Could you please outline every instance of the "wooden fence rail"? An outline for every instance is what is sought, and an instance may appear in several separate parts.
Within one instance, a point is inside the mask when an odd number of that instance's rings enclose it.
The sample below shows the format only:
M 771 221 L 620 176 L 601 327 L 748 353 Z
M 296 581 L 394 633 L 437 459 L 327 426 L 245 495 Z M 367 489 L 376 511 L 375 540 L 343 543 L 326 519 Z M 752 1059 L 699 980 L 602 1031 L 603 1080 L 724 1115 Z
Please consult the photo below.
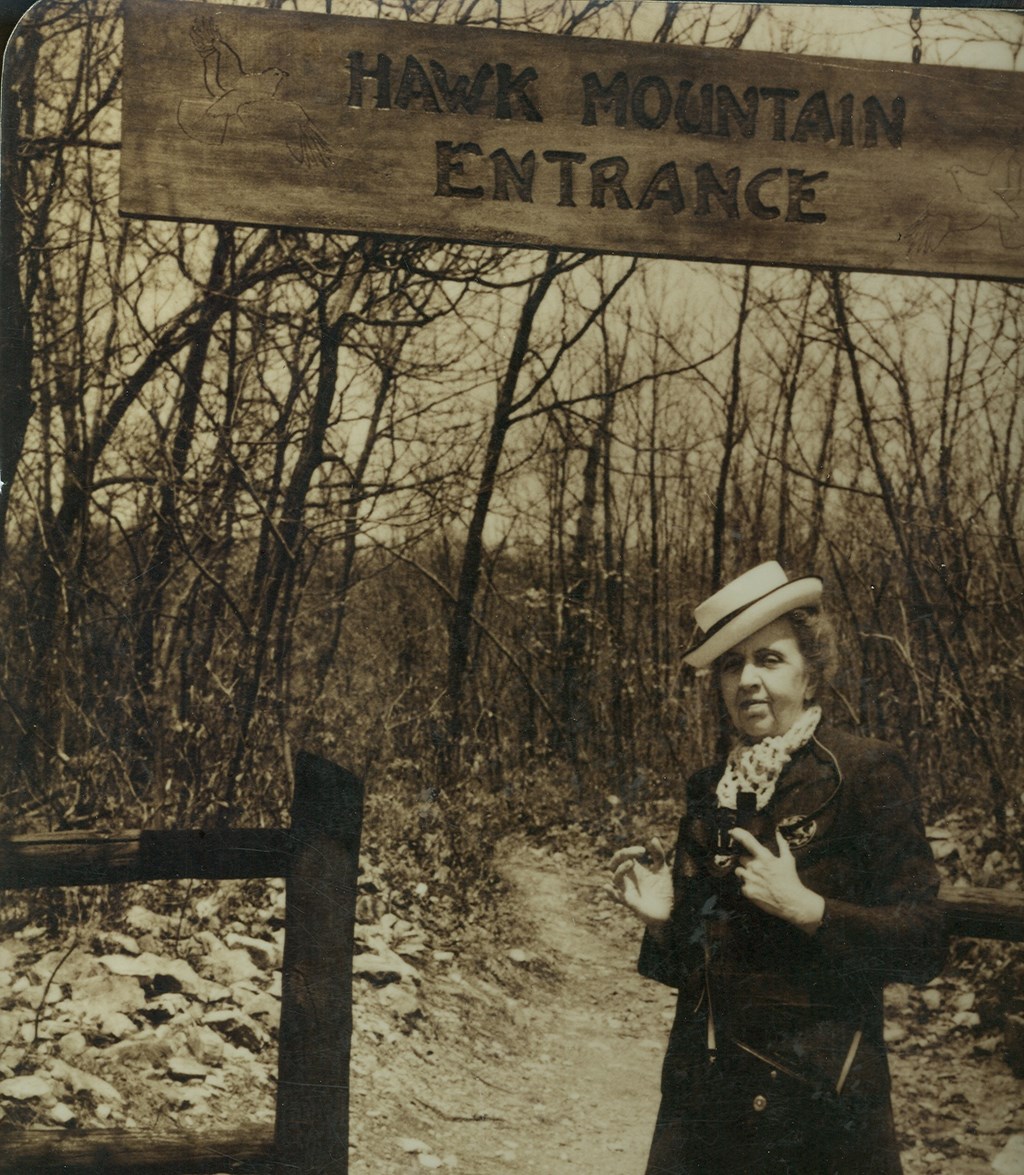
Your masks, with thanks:
M 13 1175 L 173 1175 L 222 1175 L 234 1172 L 290 1172 L 298 1169 L 285 1167 L 275 1144 L 273 1125 L 255 1124 L 248 1127 L 195 1133 L 112 1129 L 71 1133 L 54 1129 L 32 1129 L 4 1134 L 0 1169 Z
M 945 913 L 947 931 L 951 936 L 995 939 L 1005 941 L 1024 941 L 1024 893 L 977 887 L 959 888 L 944 884 L 939 894 Z
M 290 830 L 134 831 L 108 834 L 75 832 L 0 838 L 0 889 L 81 885 L 186 878 L 286 877 L 285 933 L 275 1126 L 194 1135 L 105 1130 L 75 1134 L 33 1130 L 0 1135 L 0 1172 L 22 1175 L 51 1172 L 99 1175 L 121 1172 L 137 1175 L 197 1175 L 241 1169 L 268 1169 L 298 1175 L 346 1175 L 348 1168 L 348 1113 L 352 1012 L 352 963 L 363 790 L 358 778 L 324 759 L 301 752 L 297 755 Z
M 61 886 L 94 885 L 189 878 L 226 879 L 287 876 L 291 867 L 292 832 L 284 829 L 235 829 L 219 831 L 164 830 L 130 830 L 115 832 L 77 831 L 22 835 L 0 839 L 0 889 Z
M 69 885 L 83 885 L 189 877 L 215 879 L 287 876 L 291 868 L 293 833 L 273 828 L 269 830 L 187 831 L 60 832 L 0 838 L 0 889 Z M 977 887 L 957 887 L 945 884 L 939 893 L 950 935 L 1024 942 L 1024 893 Z

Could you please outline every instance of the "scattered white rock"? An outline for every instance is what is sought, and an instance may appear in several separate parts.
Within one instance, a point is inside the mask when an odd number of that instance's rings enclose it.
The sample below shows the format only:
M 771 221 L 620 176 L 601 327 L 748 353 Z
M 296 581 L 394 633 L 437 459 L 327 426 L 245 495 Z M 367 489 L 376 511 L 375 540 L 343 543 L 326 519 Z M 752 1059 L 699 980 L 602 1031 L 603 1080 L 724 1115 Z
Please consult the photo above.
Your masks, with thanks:
M 919 993 L 921 1001 L 928 1010 L 935 1011 L 941 1007 L 943 1000 L 941 992 L 934 988 L 926 988 Z
M 179 991 L 208 1003 L 226 999 L 230 994 L 229 989 L 220 984 L 201 978 L 185 960 L 164 958 L 149 952 L 144 952 L 138 956 L 118 955 L 102 956 L 100 961 L 113 975 L 131 977 L 154 984 L 159 980 L 165 991 Z
M 137 1030 L 136 1024 L 126 1015 L 119 1011 L 111 1011 L 103 1014 L 98 1023 L 98 1030 L 100 1035 L 112 1041 L 117 1041 L 134 1034 Z
M 64 1017 L 40 1019 L 38 1023 L 38 1040 L 45 1041 L 57 1040 L 73 1029 L 75 1023 L 65 1015 Z
M 427 945 L 425 940 L 420 933 L 413 933 L 398 940 L 396 944 L 396 950 L 403 956 L 416 958 L 423 954 L 427 949 Z
M 970 1028 L 977 1028 L 980 1024 L 980 1017 L 977 1013 L 970 1011 L 961 1011 L 955 1013 L 952 1019 L 954 1024 L 959 1027 Z
M 166 992 L 147 1001 L 145 1005 L 141 1010 L 143 1014 L 150 1022 L 159 1024 L 188 1012 L 192 1005 L 188 998 L 182 992 L 172 991 Z
M 0 1066 L 0 1077 L 8 1077 L 15 1076 L 17 1068 L 22 1064 L 26 1054 L 26 1050 L 21 1048 L 8 1045 L 3 1050 Z
M 999 1175 L 1024 1175 L 1024 1134 L 1016 1134 L 1011 1136 L 1004 1147 L 992 1162 L 992 1168 Z
M 112 974 L 120 976 L 129 976 L 141 979 L 151 980 L 155 977 L 160 961 L 156 956 L 147 952 L 138 955 L 114 954 L 101 956 L 99 961 Z
M 422 1012 L 420 1001 L 414 989 L 410 985 L 402 984 L 390 984 L 380 989 L 378 994 L 381 1004 L 399 1017 L 408 1018 Z
M 232 950 L 211 931 L 203 931 L 197 937 L 203 945 L 205 954 L 201 964 L 204 971 L 217 982 L 229 987 L 234 984 L 251 979 L 260 974 L 259 968 L 254 964 L 247 950 L 240 949 Z
M 121 953 L 132 955 L 137 955 L 141 953 L 141 949 L 136 939 L 132 936 L 116 931 L 110 931 L 103 934 L 103 941 L 117 947 Z
M 194 915 L 197 920 L 205 922 L 216 918 L 220 912 L 221 904 L 221 895 L 216 892 L 196 900 L 194 907 Z
M 57 1050 L 60 1056 L 66 1060 L 70 1060 L 82 1054 L 88 1045 L 83 1033 L 78 1030 L 73 1030 L 62 1037 L 57 1045 Z
M 185 1055 L 178 1055 L 170 1058 L 167 1064 L 167 1073 L 173 1080 L 182 1082 L 198 1080 L 204 1080 L 208 1074 L 208 1068 L 194 1057 Z
M 210 1093 L 203 1085 L 177 1083 L 173 1085 L 164 1087 L 162 1091 L 164 1100 L 173 1111 L 188 1111 L 200 1109 L 207 1109 Z
M 269 1027 L 276 1028 L 280 1019 L 281 1001 L 268 992 L 263 992 L 242 1003 L 242 1010 L 246 1015 L 261 1020 Z
M 71 1087 L 75 1094 L 87 1092 L 99 1101 L 106 1103 L 118 1103 L 123 1100 L 120 1093 L 108 1082 L 102 1078 L 71 1065 L 59 1058 L 51 1058 L 48 1064 L 48 1068 L 53 1077 Z
M 430 1153 L 431 1149 L 429 1145 L 418 1139 L 410 1137 L 404 1137 L 397 1140 L 400 1148 L 406 1153 L 413 1154 Z
M 210 1027 L 203 1025 L 191 1025 L 186 1031 L 185 1037 L 190 1051 L 195 1058 L 205 1066 L 216 1065 L 220 1064 L 224 1057 L 225 1045 L 224 1039 Z
M 103 1051 L 105 1058 L 114 1063 L 129 1063 L 133 1062 L 156 1066 L 163 1064 L 176 1051 L 172 1043 L 156 1036 L 151 1035 L 118 1042 Z
M 228 948 L 235 949 L 241 949 L 247 951 L 253 962 L 265 969 L 274 969 L 280 967 L 282 959 L 282 952 L 278 942 L 259 939 L 236 933 L 230 933 L 225 936 L 225 943 Z
M 68 1126 L 73 1124 L 76 1120 L 76 1116 L 74 1110 L 63 1102 L 59 1102 L 49 1110 L 48 1117 L 56 1124 L 62 1126 Z
M 896 1044 L 904 1040 L 908 1035 L 907 1030 L 902 1024 L 891 1022 L 885 1024 L 884 1031 L 884 1039 L 886 1044 Z
M 270 1039 L 265 1029 L 249 1016 L 237 1009 L 226 1009 L 209 1012 L 203 1018 L 203 1023 L 212 1028 L 236 1046 L 254 1053 L 260 1051 L 270 1043 Z
M 926 834 L 935 860 L 943 860 L 958 851 L 958 845 L 953 835 L 947 830 L 938 827 L 930 826 L 926 828 Z
M 72 1000 L 80 1006 L 86 1008 L 91 1022 L 96 1023 L 103 1014 L 118 1011 L 130 1014 L 142 1008 L 147 1000 L 136 977 L 103 974 L 72 984 Z
M 36 1008 L 46 1005 L 53 1005 L 63 1000 L 63 993 L 59 985 L 52 982 L 49 986 L 42 984 L 36 984 L 25 986 L 18 991 L 18 1002 L 29 1007 Z
M 402 959 L 396 953 L 382 948 L 375 953 L 364 952 L 356 955 L 353 960 L 352 970 L 354 975 L 364 975 L 371 976 L 379 982 L 386 982 L 408 978 L 417 979 L 419 974 L 416 968 Z
M 163 916 L 157 914 L 139 905 L 130 907 L 125 917 L 125 923 L 137 932 L 157 935 L 168 925 L 168 920 Z
M 81 950 L 74 950 L 69 956 L 65 947 L 64 949 L 50 951 L 39 958 L 29 969 L 29 973 L 37 984 L 55 986 L 59 989 L 61 983 L 70 983 L 75 979 L 97 974 L 101 972 L 93 956 Z
M 53 1091 L 51 1083 L 36 1074 L 13 1077 L 0 1081 L 0 1097 L 5 1097 L 19 1101 L 37 1100 L 52 1097 Z
M 1001 1036 L 997 1035 L 990 1035 L 976 1041 L 973 1046 L 973 1052 L 975 1056 L 993 1056 L 1000 1047 L 1002 1043 Z

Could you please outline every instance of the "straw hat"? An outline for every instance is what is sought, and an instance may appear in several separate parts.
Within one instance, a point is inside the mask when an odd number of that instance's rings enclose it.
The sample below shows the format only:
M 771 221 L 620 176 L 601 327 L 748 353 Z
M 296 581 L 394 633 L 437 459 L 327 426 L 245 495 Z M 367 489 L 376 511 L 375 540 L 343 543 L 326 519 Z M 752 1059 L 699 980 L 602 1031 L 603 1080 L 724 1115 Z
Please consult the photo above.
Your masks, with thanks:
M 790 580 L 778 562 L 771 561 L 760 564 L 732 581 L 700 604 L 694 611 L 694 617 L 701 634 L 700 638 L 684 655 L 684 661 L 697 669 L 706 668 L 719 656 L 733 646 L 793 609 L 819 604 L 824 584 L 819 577 L 806 577 Z

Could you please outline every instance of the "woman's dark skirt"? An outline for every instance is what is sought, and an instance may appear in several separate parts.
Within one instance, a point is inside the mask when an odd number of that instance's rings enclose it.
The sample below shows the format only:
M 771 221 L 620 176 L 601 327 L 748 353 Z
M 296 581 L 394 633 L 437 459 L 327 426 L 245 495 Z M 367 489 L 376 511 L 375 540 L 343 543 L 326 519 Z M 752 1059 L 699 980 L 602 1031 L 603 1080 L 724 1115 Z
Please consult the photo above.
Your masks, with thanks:
M 687 1033 L 687 1043 L 676 1037 L 666 1059 L 661 1106 L 645 1175 L 900 1175 L 902 1170 L 887 1089 L 880 1097 L 876 1084 L 870 1094 L 858 1090 L 856 1080 L 839 1096 L 827 1087 L 805 1083 L 776 1070 L 727 1044 L 713 1063 L 708 1063 L 706 1045 Z

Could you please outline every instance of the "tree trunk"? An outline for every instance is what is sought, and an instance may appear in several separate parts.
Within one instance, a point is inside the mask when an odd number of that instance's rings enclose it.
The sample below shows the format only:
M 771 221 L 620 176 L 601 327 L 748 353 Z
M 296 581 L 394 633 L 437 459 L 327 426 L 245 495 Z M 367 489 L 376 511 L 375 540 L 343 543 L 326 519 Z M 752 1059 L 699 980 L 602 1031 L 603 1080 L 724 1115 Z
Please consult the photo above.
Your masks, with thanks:
M 446 680 L 446 732 L 440 751 L 441 784 L 451 784 L 458 769 L 464 725 L 464 698 L 469 659 L 474 606 L 482 569 L 484 550 L 483 536 L 507 435 L 511 426 L 516 387 L 526 361 L 528 345 L 537 313 L 559 270 L 552 259 L 531 287 L 523 305 L 505 373 L 498 388 L 459 572 L 458 584 L 449 622 L 449 647 Z
M 8 52 L 4 73 L 4 98 L 0 128 L 3 184 L 0 188 L 0 313 L 4 317 L 0 337 L 0 422 L 0 564 L 3 560 L 8 503 L 33 408 L 31 375 L 33 346 L 32 320 L 22 292 L 21 267 L 23 222 L 21 214 L 25 193 L 25 168 L 29 165 L 17 159 L 21 112 L 31 119 L 35 101 L 35 65 L 43 39 L 35 22 L 28 18 Z
M 751 268 L 748 264 L 744 267 L 740 303 L 732 353 L 732 371 L 726 404 L 725 427 L 723 437 L 721 465 L 715 491 L 712 536 L 712 589 L 717 590 L 722 585 L 725 569 L 725 546 L 728 529 L 728 499 L 734 453 L 739 443 L 740 431 L 738 421 L 741 390 L 741 356 L 745 325 L 749 312 L 749 297 Z

